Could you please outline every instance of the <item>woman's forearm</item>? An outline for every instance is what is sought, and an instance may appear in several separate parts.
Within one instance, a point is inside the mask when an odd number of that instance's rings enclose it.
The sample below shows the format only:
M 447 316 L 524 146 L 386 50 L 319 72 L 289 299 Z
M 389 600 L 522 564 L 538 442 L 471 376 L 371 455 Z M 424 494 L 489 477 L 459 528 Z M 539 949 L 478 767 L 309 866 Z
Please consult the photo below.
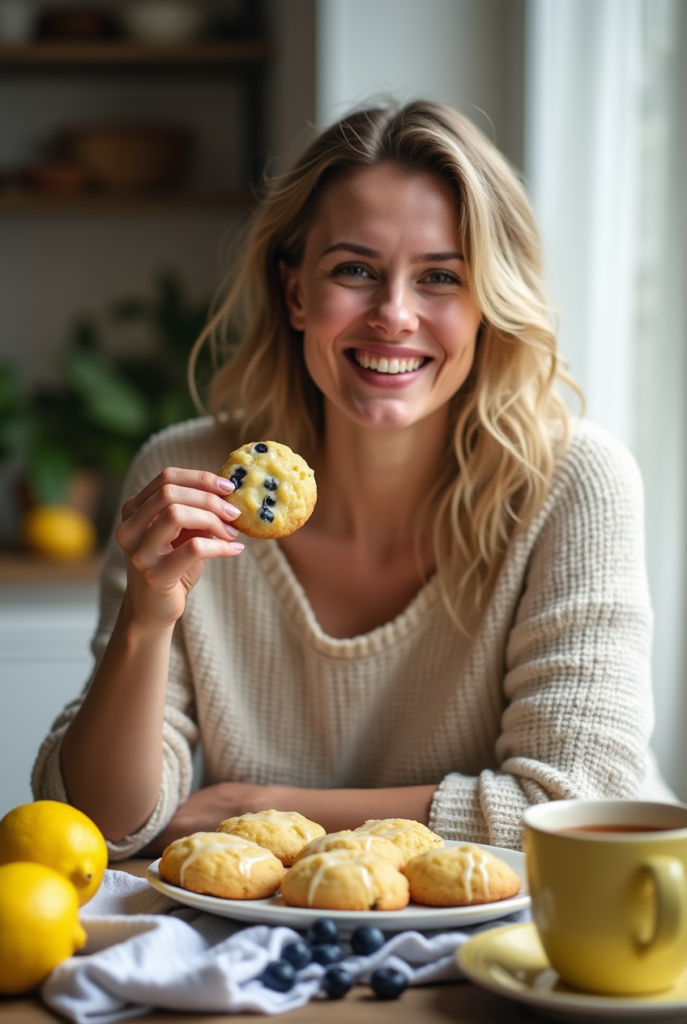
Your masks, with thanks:
M 329 832 L 355 828 L 369 818 L 401 817 L 428 824 L 431 805 L 437 785 L 425 785 L 379 789 L 348 789 L 320 790 L 275 786 L 261 786 L 245 783 L 224 782 L 209 786 L 194 793 L 179 808 L 163 832 L 142 851 L 143 855 L 158 856 L 168 844 L 174 840 L 197 831 L 214 831 L 222 820 L 243 814 L 268 809 L 299 812 L 311 820 L 320 824 Z
M 136 621 L 125 597 L 113 634 L 82 705 L 64 737 L 61 753 L 62 770 L 70 802 L 88 814 L 108 839 L 117 840 L 141 827 L 155 807 L 160 789 L 162 770 L 162 738 L 169 657 L 173 626 L 150 628 Z
M 432 801 L 438 785 L 424 785 L 375 789 L 346 789 L 320 790 L 285 787 L 269 787 L 269 793 L 274 796 L 272 806 L 279 810 L 296 810 L 310 819 L 320 824 L 329 832 L 355 828 L 368 819 L 397 817 L 415 820 L 428 825 Z

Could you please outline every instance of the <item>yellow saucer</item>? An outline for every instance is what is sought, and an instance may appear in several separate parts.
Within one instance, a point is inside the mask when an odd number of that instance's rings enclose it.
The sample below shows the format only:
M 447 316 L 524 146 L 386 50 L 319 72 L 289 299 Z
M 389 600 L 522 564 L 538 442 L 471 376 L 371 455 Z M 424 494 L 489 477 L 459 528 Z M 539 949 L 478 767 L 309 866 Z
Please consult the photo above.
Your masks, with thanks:
M 471 981 L 497 994 L 528 1004 L 538 1012 L 556 1020 L 576 1022 L 581 1018 L 601 1020 L 615 1019 L 651 1023 L 658 1021 L 687 1021 L 687 973 L 670 989 L 656 994 L 628 997 L 608 996 L 580 992 L 566 985 L 551 966 L 542 948 L 534 924 L 527 923 L 511 925 L 482 932 L 470 939 L 457 952 L 458 965 Z

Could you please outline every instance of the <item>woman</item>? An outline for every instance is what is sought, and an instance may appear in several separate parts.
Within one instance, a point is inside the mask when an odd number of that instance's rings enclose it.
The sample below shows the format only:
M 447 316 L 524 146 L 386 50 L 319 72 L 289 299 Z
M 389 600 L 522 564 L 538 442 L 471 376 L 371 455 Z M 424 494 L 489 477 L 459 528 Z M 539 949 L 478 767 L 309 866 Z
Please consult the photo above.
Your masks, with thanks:
M 176 836 L 213 828 L 225 817 L 263 808 L 294 809 L 334 831 L 377 817 L 415 817 L 447 837 L 519 847 L 521 811 L 530 803 L 565 797 L 633 795 L 642 779 L 651 720 L 649 668 L 650 615 L 643 559 L 641 479 L 622 446 L 589 426 L 571 428 L 555 384 L 563 376 L 543 294 L 536 229 L 524 191 L 503 158 L 464 117 L 443 106 L 416 101 L 399 110 L 373 108 L 352 114 L 317 138 L 290 172 L 272 186 L 256 213 L 232 288 L 201 341 L 221 345 L 230 324 L 239 325 L 243 341 L 214 379 L 213 418 L 175 426 L 150 441 L 131 468 L 120 526 L 104 567 L 101 622 L 94 642 L 98 665 L 84 699 L 67 708 L 42 747 L 33 776 L 36 795 L 72 801 L 100 824 L 115 858 L 156 851 Z M 269 438 L 289 444 L 314 466 L 320 495 L 313 517 L 284 541 L 237 541 L 229 483 L 216 475 L 233 447 Z M 191 795 L 192 750 L 200 738 L 205 756 L 204 788 Z

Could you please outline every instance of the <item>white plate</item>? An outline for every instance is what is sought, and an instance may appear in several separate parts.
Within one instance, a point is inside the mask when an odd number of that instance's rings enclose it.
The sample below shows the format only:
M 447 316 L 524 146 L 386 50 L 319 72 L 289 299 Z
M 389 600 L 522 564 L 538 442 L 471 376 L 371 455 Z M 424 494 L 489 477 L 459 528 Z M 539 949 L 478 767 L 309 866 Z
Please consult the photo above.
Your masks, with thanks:
M 660 993 L 627 997 L 610 996 L 581 992 L 566 985 L 551 966 L 544 952 L 533 924 L 514 924 L 481 933 L 468 940 L 457 952 L 458 965 L 471 981 L 500 995 L 528 1004 L 539 1013 L 559 1021 L 577 1022 L 582 1018 L 600 1021 L 615 1020 L 651 1023 L 661 1021 L 687 1021 L 687 973 L 672 988 Z
M 401 911 L 339 911 L 291 907 L 285 904 L 280 894 L 270 898 L 257 900 L 232 900 L 193 893 L 163 881 L 159 873 L 159 860 L 152 863 L 147 870 L 147 878 L 150 884 L 174 900 L 191 907 L 240 921 L 273 925 L 285 925 L 301 930 L 306 929 L 314 920 L 325 916 L 336 921 L 344 934 L 361 924 L 374 924 L 386 932 L 456 928 L 500 918 L 528 907 L 530 903 L 528 890 L 524 855 L 520 852 L 483 845 L 481 847 L 505 861 L 522 879 L 522 889 L 518 895 L 509 899 L 477 906 L 436 908 L 411 903 Z M 447 846 L 461 845 L 456 842 L 446 841 Z

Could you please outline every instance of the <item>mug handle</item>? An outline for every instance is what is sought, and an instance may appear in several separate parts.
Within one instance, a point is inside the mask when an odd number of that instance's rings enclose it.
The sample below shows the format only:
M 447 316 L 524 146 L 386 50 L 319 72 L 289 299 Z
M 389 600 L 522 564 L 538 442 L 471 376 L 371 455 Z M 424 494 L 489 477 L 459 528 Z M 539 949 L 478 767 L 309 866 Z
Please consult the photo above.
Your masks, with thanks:
M 656 908 L 656 921 L 653 934 L 646 940 L 638 936 L 637 942 L 642 953 L 655 952 L 672 944 L 677 937 L 683 915 L 683 905 L 685 897 L 685 875 L 682 862 L 674 857 L 664 856 L 655 856 L 649 858 L 644 862 L 640 871 L 653 882 Z

